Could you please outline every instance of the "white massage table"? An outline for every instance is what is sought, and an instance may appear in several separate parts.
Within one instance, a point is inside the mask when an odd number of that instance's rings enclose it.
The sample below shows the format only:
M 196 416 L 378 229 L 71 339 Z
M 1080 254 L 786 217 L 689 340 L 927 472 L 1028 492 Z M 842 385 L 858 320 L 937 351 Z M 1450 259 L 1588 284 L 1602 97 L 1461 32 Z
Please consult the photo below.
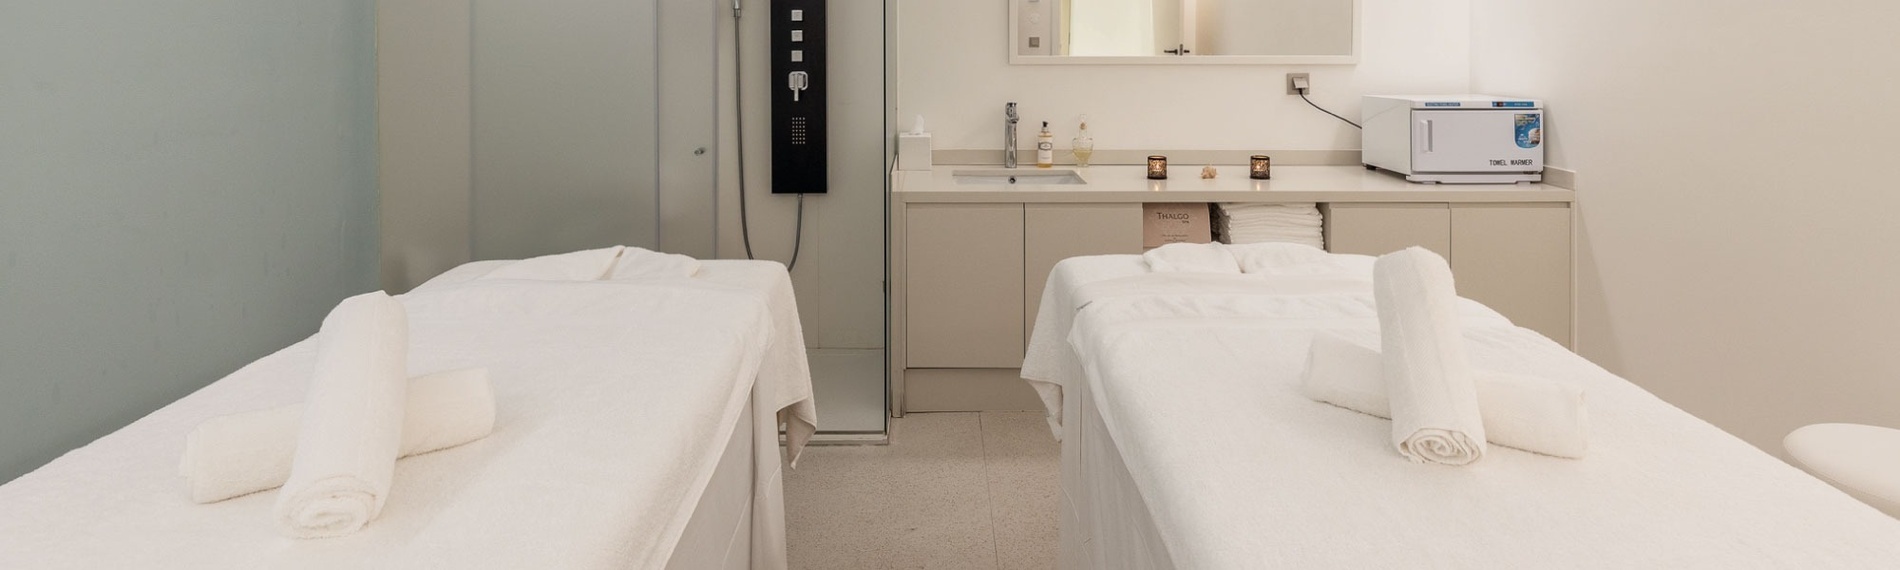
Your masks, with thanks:
M 1464 468 L 1409 463 L 1392 449 L 1388 421 L 1308 400 L 1297 389 L 1311 335 L 1322 329 L 1377 347 L 1377 320 L 1370 293 L 1370 257 L 1336 256 L 1271 277 L 1152 275 L 1139 255 L 1072 258 L 1057 265 L 1049 281 L 1023 373 L 1044 395 L 1062 443 L 1061 567 L 1066 568 L 1900 568 L 1900 523 L 1659 399 L 1472 301 L 1461 300 L 1461 319 L 1475 367 L 1540 376 L 1584 385 L 1592 432 L 1590 453 L 1582 460 L 1557 459 L 1493 445 L 1480 463 Z
M 704 261 L 696 277 L 616 282 L 474 280 L 506 261 L 467 263 L 398 298 L 409 308 L 411 374 L 475 366 L 488 367 L 498 403 L 494 434 L 470 444 L 400 460 L 383 515 L 355 534 L 333 539 L 299 540 L 280 536 L 270 515 L 275 490 L 204 505 L 190 503 L 176 472 L 186 433 L 206 418 L 301 401 L 315 350 L 311 339 L 286 348 L 0 488 L 0 568 L 786 568 L 779 421 L 785 420 L 793 458 L 815 425 L 809 373 L 789 279 L 782 265 L 767 262 Z

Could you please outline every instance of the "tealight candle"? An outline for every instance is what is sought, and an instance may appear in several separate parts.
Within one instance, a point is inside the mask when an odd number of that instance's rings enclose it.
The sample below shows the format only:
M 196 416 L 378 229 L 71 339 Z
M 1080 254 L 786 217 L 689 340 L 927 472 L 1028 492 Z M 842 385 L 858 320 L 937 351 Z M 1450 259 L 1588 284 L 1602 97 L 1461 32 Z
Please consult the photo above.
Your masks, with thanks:
M 1252 179 L 1266 180 L 1271 178 L 1270 165 L 1271 167 L 1270 157 L 1266 155 L 1252 155 L 1250 158 L 1250 166 L 1249 177 Z

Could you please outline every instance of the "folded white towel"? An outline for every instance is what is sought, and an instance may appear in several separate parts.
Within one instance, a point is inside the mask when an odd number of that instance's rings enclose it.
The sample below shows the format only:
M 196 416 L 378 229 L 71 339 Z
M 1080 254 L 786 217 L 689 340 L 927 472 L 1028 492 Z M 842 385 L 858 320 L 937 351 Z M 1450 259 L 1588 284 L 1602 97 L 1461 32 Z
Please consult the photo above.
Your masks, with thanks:
M 1266 219 L 1244 218 L 1233 218 L 1225 223 L 1226 227 L 1237 229 L 1308 229 L 1321 227 L 1324 223 L 1320 218 L 1302 219 Z
M 1451 270 L 1443 258 L 1425 248 L 1413 247 L 1379 257 L 1374 264 L 1374 295 L 1381 328 L 1384 377 L 1392 415 L 1394 443 L 1401 454 L 1414 461 L 1462 466 L 1480 460 L 1485 453 L 1486 436 L 1457 315 L 1455 289 Z
M 1220 208 L 1227 211 L 1272 210 L 1305 210 L 1316 209 L 1317 203 L 1263 203 L 1259 202 L 1239 203 L 1219 203 Z
M 1588 447 L 1587 417 L 1583 390 L 1577 386 L 1541 378 L 1478 369 L 1473 375 L 1483 425 L 1489 443 L 1565 458 L 1582 458 Z M 1391 412 L 1384 381 L 1381 355 L 1377 350 L 1354 343 L 1331 333 L 1321 332 L 1313 339 L 1301 390 L 1310 399 L 1382 418 L 1391 418 Z
M 279 487 L 289 478 L 304 410 L 302 403 L 275 408 L 221 416 L 204 421 L 188 435 L 179 473 L 186 478 L 188 493 L 195 503 L 209 503 Z M 495 411 L 493 392 L 485 367 L 435 373 L 411 379 L 406 392 L 400 453 L 404 457 L 456 446 L 485 437 L 493 430 Z
M 691 277 L 697 274 L 700 269 L 700 261 L 690 256 L 657 252 L 638 247 L 626 246 L 605 279 L 622 280 L 677 277 Z
M 1213 273 L 1240 273 L 1240 268 L 1233 255 L 1229 252 L 1224 244 L 1216 243 L 1195 244 L 1174 242 L 1143 253 L 1143 257 L 1152 272 Z
M 484 275 L 479 279 L 514 279 L 568 281 L 588 281 L 604 279 L 614 267 L 625 246 L 613 246 L 605 248 L 541 256 L 522 260 L 502 266 Z
M 1320 230 L 1316 228 L 1309 231 L 1298 232 L 1290 231 L 1231 231 L 1225 233 L 1237 241 L 1256 237 L 1253 241 L 1296 240 L 1306 241 L 1323 239 Z
M 1317 248 L 1324 238 L 1316 233 L 1312 235 L 1266 234 L 1234 233 L 1228 236 L 1231 244 L 1274 243 L 1295 243 Z
M 402 304 L 380 291 L 344 299 L 325 319 L 317 337 L 317 353 L 290 475 L 279 493 L 272 513 L 285 534 L 299 538 L 333 537 L 353 533 L 377 516 L 386 500 L 402 441 L 406 387 L 407 315 Z

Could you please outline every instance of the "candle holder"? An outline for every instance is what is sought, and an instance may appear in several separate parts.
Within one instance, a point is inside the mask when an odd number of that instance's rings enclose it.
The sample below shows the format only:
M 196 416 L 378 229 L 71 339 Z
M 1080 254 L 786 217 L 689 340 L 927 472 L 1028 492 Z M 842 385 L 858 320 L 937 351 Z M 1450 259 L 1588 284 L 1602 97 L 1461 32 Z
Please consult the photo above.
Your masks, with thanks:
M 1160 155 L 1152 155 L 1147 158 L 1147 178 L 1153 180 L 1164 180 L 1168 178 L 1167 163 L 1167 157 Z
M 1271 179 L 1271 161 L 1269 156 L 1265 155 L 1251 155 L 1250 162 L 1249 178 L 1259 180 L 1267 180 Z

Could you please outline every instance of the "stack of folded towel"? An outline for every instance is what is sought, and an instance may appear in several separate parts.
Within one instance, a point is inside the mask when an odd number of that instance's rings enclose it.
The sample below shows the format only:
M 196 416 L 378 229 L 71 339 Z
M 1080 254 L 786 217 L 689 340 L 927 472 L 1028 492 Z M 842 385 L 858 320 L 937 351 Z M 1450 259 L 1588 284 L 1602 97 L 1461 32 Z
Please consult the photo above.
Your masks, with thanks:
M 188 436 L 180 468 L 194 502 L 213 502 L 281 486 L 272 514 L 285 534 L 299 538 L 335 537 L 355 532 L 377 517 L 388 496 L 397 458 L 451 447 L 485 437 L 492 430 L 495 414 L 494 399 L 485 368 L 454 371 L 407 379 L 407 314 L 400 302 L 380 291 L 344 299 L 324 320 L 316 339 L 318 353 L 304 404 L 219 417 L 203 422 Z
M 1216 230 L 1226 243 L 1239 244 L 1270 242 L 1283 242 L 1301 244 L 1323 249 L 1322 216 L 1315 203 L 1220 203 L 1215 221 Z
M 1375 263 L 1374 287 L 1381 328 L 1382 351 L 1363 347 L 1324 332 L 1314 338 L 1302 389 L 1310 399 L 1393 420 L 1393 444 L 1402 455 L 1416 462 L 1463 466 L 1482 459 L 1487 442 L 1560 457 L 1581 458 L 1587 447 L 1587 422 L 1581 388 L 1544 379 L 1473 370 L 1469 364 L 1454 308 L 1456 300 L 1451 273 L 1442 257 L 1416 247 L 1380 257 Z

